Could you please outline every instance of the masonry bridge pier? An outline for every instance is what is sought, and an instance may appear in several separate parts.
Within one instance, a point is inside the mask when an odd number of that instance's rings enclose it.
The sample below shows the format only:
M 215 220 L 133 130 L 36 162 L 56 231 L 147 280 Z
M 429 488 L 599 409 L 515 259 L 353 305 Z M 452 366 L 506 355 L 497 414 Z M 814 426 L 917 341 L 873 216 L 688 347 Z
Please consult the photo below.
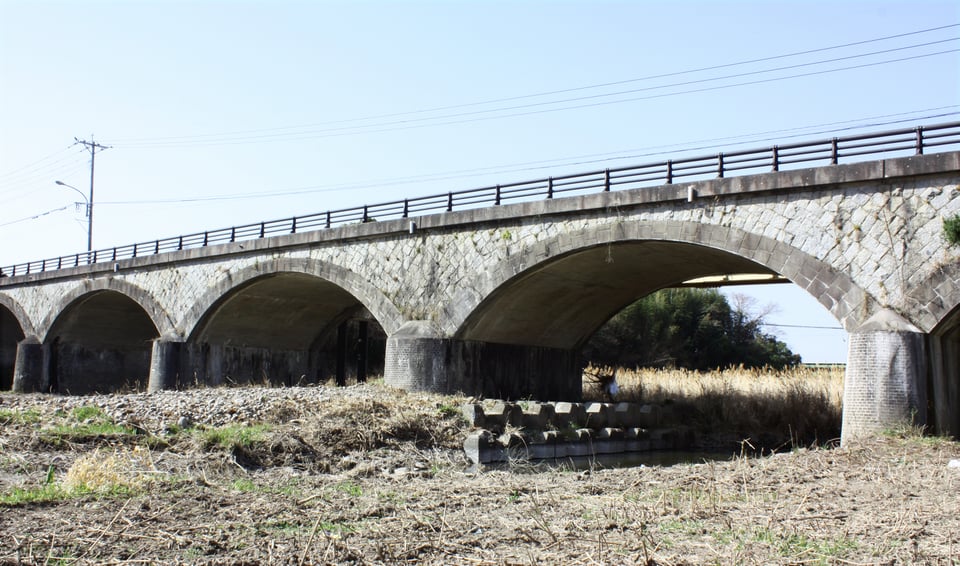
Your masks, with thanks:
M 492 206 L 457 207 L 458 193 L 345 211 L 210 232 L 4 268 L 0 284 L 0 388 L 78 394 L 96 391 L 159 389 L 246 382 L 308 383 L 383 372 L 387 383 L 408 389 L 475 394 L 491 397 L 578 400 L 582 392 L 578 349 L 607 319 L 641 296 L 702 277 L 747 274 L 788 279 L 815 297 L 850 334 L 844 397 L 844 439 L 910 419 L 941 433 L 960 435 L 960 248 L 946 241 L 943 220 L 960 215 L 960 152 L 949 151 L 855 163 L 836 163 L 837 140 L 832 140 L 832 164 L 818 167 L 778 167 L 786 152 L 774 149 L 774 171 L 732 177 L 715 171 L 682 182 L 674 161 L 659 165 L 666 177 L 641 178 L 636 168 L 488 188 Z

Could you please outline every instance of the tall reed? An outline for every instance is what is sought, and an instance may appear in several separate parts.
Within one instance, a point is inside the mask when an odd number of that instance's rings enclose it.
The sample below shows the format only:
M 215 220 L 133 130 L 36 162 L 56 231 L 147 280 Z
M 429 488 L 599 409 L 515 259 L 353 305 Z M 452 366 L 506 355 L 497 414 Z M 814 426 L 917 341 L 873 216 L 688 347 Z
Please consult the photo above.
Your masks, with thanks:
M 616 380 L 620 389 L 614 400 L 667 405 L 680 423 L 692 426 L 701 431 L 756 438 L 766 436 L 788 440 L 795 444 L 826 443 L 840 436 L 844 371 L 842 367 L 800 367 L 786 370 L 736 368 L 709 372 L 669 369 L 616 369 Z M 608 398 L 592 376 L 599 374 L 610 376 L 614 369 L 588 367 L 584 374 L 584 397 L 589 400 L 604 400 Z

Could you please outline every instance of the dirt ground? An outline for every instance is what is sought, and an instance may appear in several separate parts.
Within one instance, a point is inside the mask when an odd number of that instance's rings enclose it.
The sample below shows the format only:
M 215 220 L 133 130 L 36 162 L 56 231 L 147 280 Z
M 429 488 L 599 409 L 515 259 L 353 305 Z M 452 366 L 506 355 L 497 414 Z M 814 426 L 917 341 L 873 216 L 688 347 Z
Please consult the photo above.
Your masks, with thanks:
M 0 564 L 947 564 L 960 564 L 960 468 L 949 463 L 960 458 L 960 442 L 920 437 L 908 430 L 834 448 L 799 449 L 773 455 L 678 465 L 604 469 L 547 468 L 517 461 L 502 469 L 471 472 L 460 447 L 467 428 L 456 410 L 465 399 L 398 392 L 378 384 L 345 388 L 245 389 L 72 398 L 0 394 Z

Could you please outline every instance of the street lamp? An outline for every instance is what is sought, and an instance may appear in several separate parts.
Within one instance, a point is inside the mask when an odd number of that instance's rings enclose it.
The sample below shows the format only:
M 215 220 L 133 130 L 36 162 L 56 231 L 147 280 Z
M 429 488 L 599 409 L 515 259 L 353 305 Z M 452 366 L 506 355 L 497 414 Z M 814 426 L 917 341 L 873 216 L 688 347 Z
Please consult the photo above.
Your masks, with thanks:
M 86 215 L 88 219 L 88 228 L 87 251 L 92 251 L 93 216 L 93 202 L 92 185 L 89 199 L 82 191 L 81 191 L 75 187 L 58 180 L 54 182 L 58 185 L 69 188 L 81 195 L 86 203 Z

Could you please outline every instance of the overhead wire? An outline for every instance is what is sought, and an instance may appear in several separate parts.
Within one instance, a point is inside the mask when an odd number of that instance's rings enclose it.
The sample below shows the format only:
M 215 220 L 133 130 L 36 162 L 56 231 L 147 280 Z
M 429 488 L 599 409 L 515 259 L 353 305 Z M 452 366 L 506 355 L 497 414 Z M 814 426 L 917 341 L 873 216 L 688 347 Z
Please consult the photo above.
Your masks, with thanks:
M 264 129 L 244 130 L 215 134 L 202 134 L 190 136 L 175 136 L 156 138 L 146 138 L 118 139 L 113 142 L 124 144 L 151 143 L 180 140 L 191 140 L 201 138 L 221 138 L 274 131 L 291 130 L 300 130 L 332 125 L 376 120 L 480 106 L 587 90 L 704 72 L 823 52 L 896 39 L 958 27 L 960 23 L 953 23 L 935 27 L 830 46 L 746 60 L 627 79 L 535 93 L 490 99 L 481 101 L 441 106 L 431 108 L 383 114 L 300 125 Z
M 24 217 L 16 220 L 0 223 L 0 227 L 3 227 L 15 224 L 38 219 L 45 216 L 68 209 L 72 206 L 72 204 L 49 210 L 43 212 L 34 214 L 30 216 Z
M 456 125 L 482 121 L 519 117 L 656 99 L 742 87 L 872 67 L 886 64 L 904 62 L 934 56 L 960 52 L 960 48 L 875 62 L 756 80 L 619 99 L 570 105 L 556 108 L 543 108 L 536 110 L 526 110 L 511 112 L 507 109 L 499 109 L 482 113 L 509 111 L 504 114 L 477 116 L 478 112 L 473 112 L 414 120 L 408 120 L 348 128 L 335 128 L 305 132 L 298 132 L 282 135 L 256 136 L 215 141 L 199 141 L 170 143 L 164 142 L 123 145 L 118 142 L 111 142 L 114 146 L 132 148 L 188 147 L 298 141 L 375 133 L 381 133 L 440 126 Z M 537 107 L 552 104 L 560 104 L 569 101 L 554 101 L 546 103 L 538 103 L 527 107 Z M 652 87 L 648 89 L 638 89 L 634 92 L 657 89 L 666 87 Z M 614 95 L 629 94 L 622 92 Z
M 182 198 L 109 201 L 98 202 L 98 205 L 133 205 L 191 203 L 255 199 L 352 190 L 375 187 L 385 187 L 416 183 L 442 181 L 490 175 L 577 166 L 589 164 L 695 151 L 771 141 L 778 141 L 803 136 L 820 135 L 929 119 L 960 115 L 960 110 L 905 118 L 900 117 L 919 113 L 952 109 L 960 109 L 960 104 L 942 107 L 806 126 L 671 144 L 562 158 L 466 169 L 429 174 L 407 176 L 276 190 Z M 816 131 L 808 131 L 829 126 L 840 126 Z M 716 142 L 733 142 L 719 147 Z M 778 135 L 786 132 L 798 132 L 788 135 Z M 899 118 L 895 120 L 884 120 L 888 118 Z M 860 125 L 850 125 L 859 121 Z
M 274 141 L 293 141 L 316 138 L 448 125 L 491 119 L 499 119 L 712 91 L 888 64 L 960 51 L 955 49 L 796 74 L 612 100 L 600 99 L 778 72 L 958 41 L 960 36 L 856 54 L 771 68 L 607 93 L 421 118 L 323 130 L 218 139 L 201 139 L 223 135 L 215 134 L 169 138 L 140 138 L 140 142 L 123 143 L 119 140 L 110 142 L 125 148 L 152 147 L 186 147 L 200 145 L 228 145 Z M 395 178 L 376 181 L 342 183 L 337 185 L 319 185 L 276 191 L 263 191 L 182 199 L 158 199 L 135 201 L 110 201 L 97 204 L 134 204 L 181 203 L 271 197 L 324 192 L 429 181 L 437 181 L 480 176 L 486 174 L 523 171 L 638 158 L 663 154 L 683 146 L 682 151 L 705 149 L 705 144 L 747 137 L 754 143 L 767 140 L 756 138 L 757 134 L 707 140 L 568 158 Z M 822 52 L 959 27 L 959 23 L 927 29 L 785 54 L 625 80 L 434 108 L 383 115 L 379 117 L 413 115 L 445 110 L 486 105 L 691 74 Z M 70 147 L 0 176 L 0 194 L 12 195 L 6 202 L 25 197 L 31 189 L 2 189 L 14 183 L 22 185 L 33 180 L 80 167 L 75 163 L 52 167 L 68 158 L 45 164 L 50 159 L 74 146 Z M 333 122 L 338 123 L 365 121 L 371 118 L 359 118 Z M 289 127 L 267 130 L 253 130 L 248 132 L 287 130 L 299 127 Z M 812 127 L 800 127 L 792 130 L 808 130 Z M 551 108 L 542 108 L 561 104 L 566 106 Z M 938 116 L 954 115 L 946 111 Z M 874 125 L 895 123 L 888 121 Z M 780 130 L 769 133 L 784 133 Z

